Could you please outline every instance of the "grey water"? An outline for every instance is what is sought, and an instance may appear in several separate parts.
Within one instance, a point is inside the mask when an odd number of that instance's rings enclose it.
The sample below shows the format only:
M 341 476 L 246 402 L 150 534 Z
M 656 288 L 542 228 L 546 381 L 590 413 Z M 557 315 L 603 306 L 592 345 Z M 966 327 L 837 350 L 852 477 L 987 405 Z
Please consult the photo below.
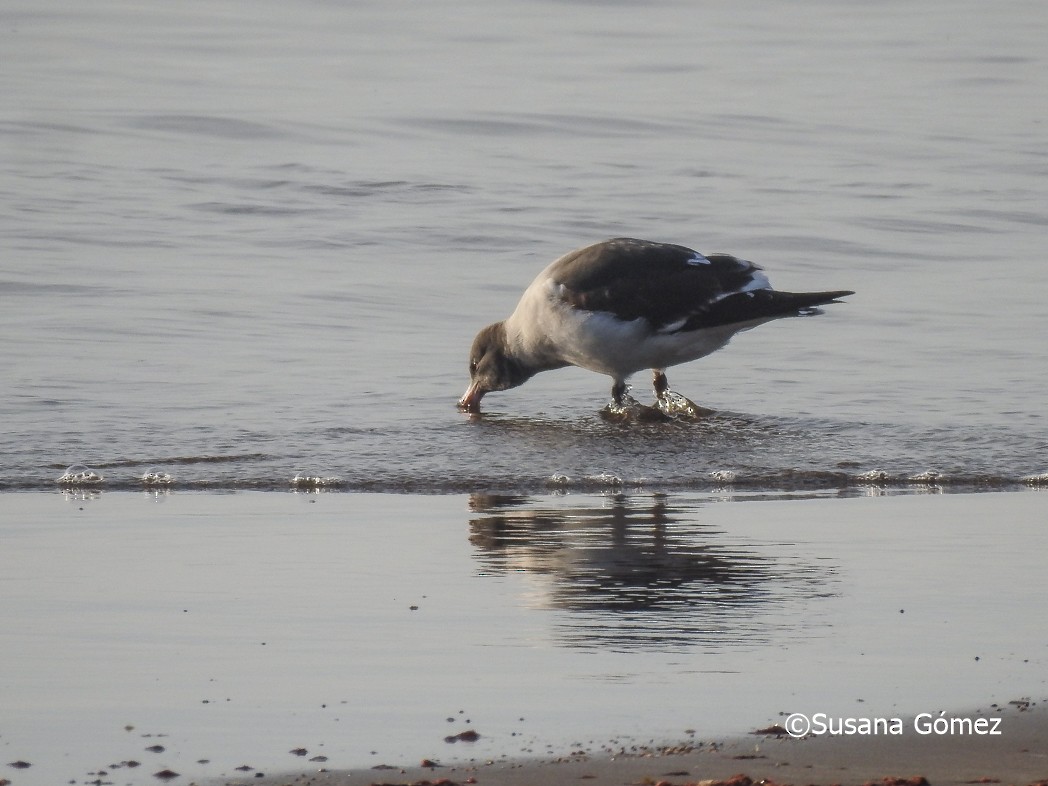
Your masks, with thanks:
M 135 488 L 150 469 L 177 487 L 286 489 L 297 474 L 351 490 L 448 492 L 640 485 L 700 489 L 725 483 L 777 489 L 907 484 L 915 476 L 969 487 L 1035 484 L 1048 467 L 1046 300 L 1048 6 L 1027 2 L 767 2 L 330 2 L 12 2 L 0 9 L 0 490 L 51 490 L 69 465 L 86 464 L 108 488 Z M 466 351 L 477 328 L 508 315 L 521 291 L 548 261 L 580 245 L 620 234 L 662 240 L 752 258 L 781 289 L 854 289 L 858 294 L 820 316 L 762 325 L 711 358 L 670 370 L 672 387 L 718 413 L 699 424 L 613 425 L 599 419 L 611 381 L 574 368 L 538 376 L 521 389 L 488 396 L 481 419 L 455 411 L 466 382 Z M 638 376 L 633 392 L 645 400 L 647 380 Z

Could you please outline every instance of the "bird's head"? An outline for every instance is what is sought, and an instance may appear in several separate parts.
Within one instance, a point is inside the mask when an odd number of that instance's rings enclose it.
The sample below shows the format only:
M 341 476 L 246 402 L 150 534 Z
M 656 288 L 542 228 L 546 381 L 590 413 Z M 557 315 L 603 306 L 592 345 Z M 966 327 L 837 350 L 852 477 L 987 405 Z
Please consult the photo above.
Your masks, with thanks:
M 459 409 L 469 412 L 480 412 L 480 400 L 488 392 L 505 390 L 522 384 L 533 375 L 518 360 L 513 357 L 507 341 L 504 323 L 498 322 L 486 327 L 479 332 L 473 342 L 469 357 L 470 385 L 458 404 Z

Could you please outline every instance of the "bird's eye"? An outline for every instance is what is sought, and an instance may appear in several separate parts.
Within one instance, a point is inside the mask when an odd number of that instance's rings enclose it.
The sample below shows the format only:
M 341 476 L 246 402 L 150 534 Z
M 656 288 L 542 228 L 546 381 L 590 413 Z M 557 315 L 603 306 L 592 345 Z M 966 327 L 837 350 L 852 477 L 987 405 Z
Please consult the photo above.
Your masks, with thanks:
M 478 362 L 474 359 L 470 361 L 469 370 L 471 375 L 475 374 L 478 366 Z

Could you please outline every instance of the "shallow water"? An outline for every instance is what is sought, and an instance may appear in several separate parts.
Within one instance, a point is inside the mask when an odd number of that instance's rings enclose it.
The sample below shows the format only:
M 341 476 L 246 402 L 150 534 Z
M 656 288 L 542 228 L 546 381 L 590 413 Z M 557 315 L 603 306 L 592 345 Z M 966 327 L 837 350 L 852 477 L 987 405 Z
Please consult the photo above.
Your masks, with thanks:
M 416 763 L 424 757 L 446 762 L 554 754 L 747 733 L 795 712 L 900 718 L 943 709 L 958 712 L 1021 699 L 1045 701 L 1047 630 L 1028 605 L 1047 591 L 1042 492 L 836 499 L 824 494 L 638 494 L 545 496 L 341 494 L 9 494 L 0 562 L 0 648 L 5 654 L 0 684 L 0 762 L 29 761 L 29 770 L 3 770 L 17 786 L 107 780 L 119 784 L 154 783 L 153 773 L 168 767 L 188 780 L 237 774 L 243 764 L 265 771 Z M 472 728 L 482 736 L 476 743 L 447 744 L 443 737 Z M 133 759 L 142 767 L 113 767 Z
M 171 474 L 180 487 L 286 488 L 294 475 L 341 479 L 344 488 L 389 491 L 543 490 L 555 473 L 579 489 L 599 486 L 605 476 L 670 488 L 707 488 L 725 476 L 757 487 L 854 486 L 871 470 L 890 485 L 930 470 L 957 484 L 1011 485 L 1046 471 L 1048 362 L 1043 334 L 1046 152 L 1041 106 L 1048 89 L 1044 50 L 1048 11 L 1042 3 L 799 3 L 786 15 L 774 3 L 472 3 L 382 4 L 190 2 L 173 7 L 115 1 L 90 4 L 9 3 L 1 14 L 0 201 L 0 361 L 7 394 L 1 402 L 0 489 L 47 489 L 74 462 L 95 467 L 109 488 L 134 488 L 148 468 Z M 575 369 L 541 375 L 519 390 L 489 396 L 479 422 L 453 409 L 466 384 L 466 351 L 476 329 L 509 313 L 522 289 L 549 260 L 578 245 L 615 235 L 650 237 L 755 259 L 783 289 L 851 288 L 859 294 L 816 318 L 781 321 L 740 336 L 723 353 L 670 371 L 673 387 L 720 413 L 708 423 L 616 428 L 598 420 L 610 380 Z

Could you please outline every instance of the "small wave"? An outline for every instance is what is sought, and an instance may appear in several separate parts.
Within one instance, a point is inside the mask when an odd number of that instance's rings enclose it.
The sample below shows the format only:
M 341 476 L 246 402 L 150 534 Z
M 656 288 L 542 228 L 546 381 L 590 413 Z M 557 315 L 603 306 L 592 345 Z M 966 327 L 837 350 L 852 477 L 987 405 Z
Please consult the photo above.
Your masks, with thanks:
M 732 470 L 717 470 L 709 473 L 709 477 L 718 484 L 727 485 L 731 485 L 735 483 L 738 476 L 736 472 Z
M 562 493 L 570 491 L 581 492 L 589 492 L 615 490 L 619 490 L 628 484 L 639 487 L 646 485 L 646 479 L 642 478 L 627 480 L 613 473 L 605 472 L 574 478 L 566 474 L 558 472 L 549 476 L 544 484 L 547 489 Z
M 81 487 L 111 491 L 134 491 L 146 488 L 174 491 L 278 491 L 319 489 L 342 492 L 412 494 L 502 493 L 627 493 L 636 489 L 665 492 L 714 492 L 729 487 L 737 492 L 806 493 L 850 495 L 930 492 L 936 493 L 1042 489 L 1048 487 L 1048 472 L 1005 474 L 952 473 L 938 470 L 877 469 L 844 471 L 799 469 L 725 468 L 669 477 L 633 475 L 609 471 L 571 474 L 561 471 L 535 475 L 494 474 L 440 471 L 413 473 L 392 467 L 374 469 L 367 474 L 349 478 L 336 472 L 319 470 L 284 472 L 262 464 L 272 456 L 252 454 L 236 456 L 208 456 L 178 457 L 150 464 L 126 459 L 67 465 L 58 477 L 46 470 L 0 476 L 0 491 L 41 491 Z
M 74 464 L 69 466 L 61 476 L 56 480 L 60 484 L 68 486 L 91 485 L 101 484 L 105 479 L 103 474 L 83 464 Z
M 298 215 L 309 211 L 304 209 L 271 204 L 255 204 L 209 201 L 190 205 L 190 209 L 227 215 L 289 216 Z
M 473 189 L 468 185 L 454 183 L 419 182 L 393 180 L 389 181 L 356 181 L 336 185 L 328 184 L 306 185 L 301 187 L 303 191 L 331 197 L 360 198 L 371 198 L 390 194 L 401 195 L 425 194 L 433 192 L 449 192 L 468 193 Z
M 142 483 L 147 486 L 166 486 L 171 485 L 174 481 L 174 476 L 167 472 L 155 468 L 151 468 L 145 471 L 141 477 Z
M 945 478 L 941 473 L 935 470 L 928 470 L 908 477 L 907 480 L 912 483 L 927 484 L 937 484 Z
M 292 489 L 325 489 L 341 487 L 343 484 L 342 478 L 335 476 L 327 476 L 313 475 L 299 472 L 291 480 Z
M 872 484 L 879 485 L 891 483 L 892 479 L 889 473 L 883 470 L 875 469 L 860 473 L 854 477 L 859 484 Z
M 240 119 L 218 116 L 165 114 L 163 115 L 146 115 L 130 118 L 126 121 L 129 127 L 145 130 L 187 134 L 240 140 L 251 139 L 279 138 L 286 135 L 272 126 Z

